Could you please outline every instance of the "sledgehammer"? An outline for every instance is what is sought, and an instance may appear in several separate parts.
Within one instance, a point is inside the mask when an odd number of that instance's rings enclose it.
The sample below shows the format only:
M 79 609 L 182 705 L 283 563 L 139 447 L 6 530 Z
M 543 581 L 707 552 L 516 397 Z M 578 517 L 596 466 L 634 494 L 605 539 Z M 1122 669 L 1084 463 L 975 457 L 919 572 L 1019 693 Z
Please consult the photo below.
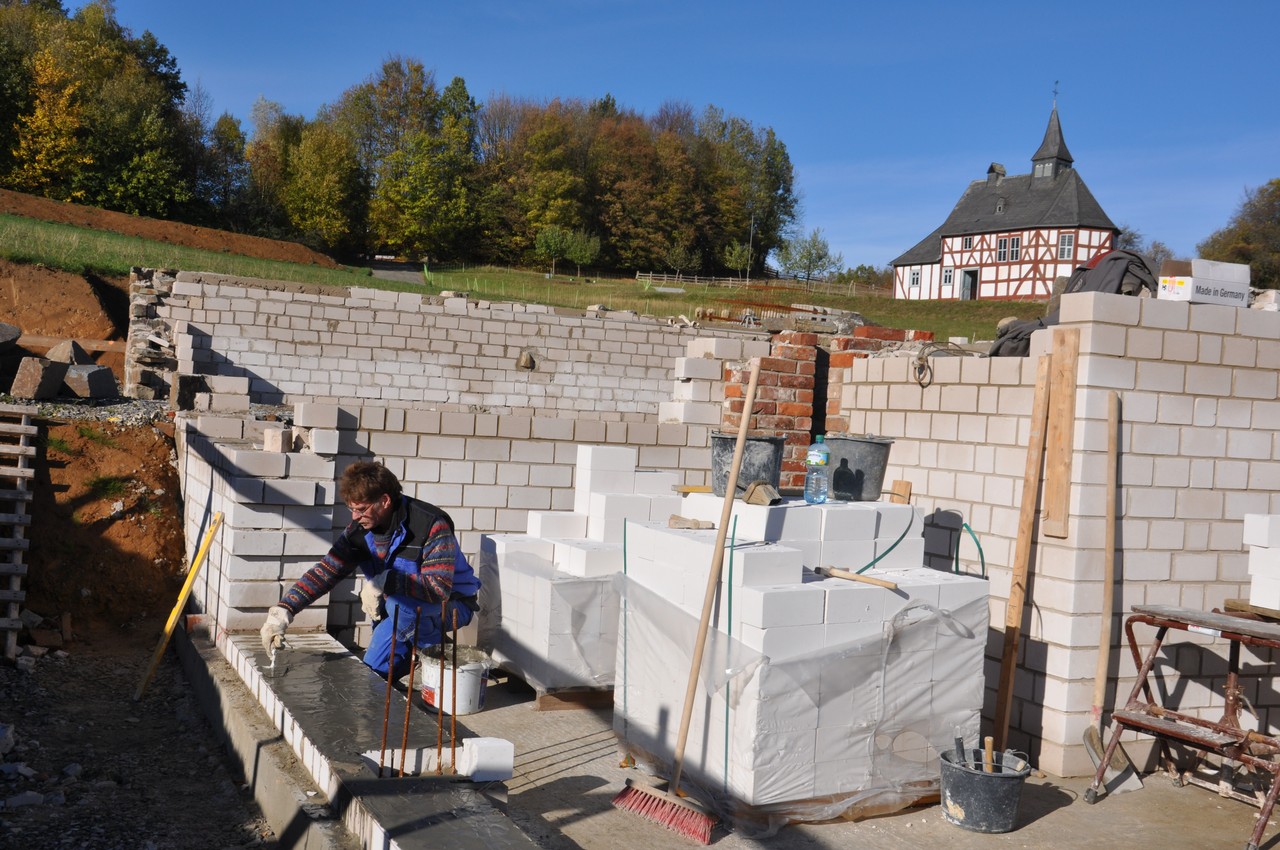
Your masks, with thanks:
M 873 585 L 896 591 L 899 586 L 894 582 L 833 567 L 817 567 L 814 571 L 819 575 L 849 580 Z

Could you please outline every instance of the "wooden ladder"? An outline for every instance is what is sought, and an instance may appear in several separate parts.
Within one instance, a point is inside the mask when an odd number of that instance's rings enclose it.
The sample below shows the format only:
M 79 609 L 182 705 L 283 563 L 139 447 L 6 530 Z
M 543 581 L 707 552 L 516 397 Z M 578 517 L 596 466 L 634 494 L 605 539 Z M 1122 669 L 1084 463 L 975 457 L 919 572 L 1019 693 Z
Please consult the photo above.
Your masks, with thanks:
M 35 438 L 38 429 L 31 421 L 36 411 L 35 407 L 0 404 L 0 605 L 4 615 L 0 617 L 0 631 L 4 636 L 4 655 L 11 660 L 17 656 L 17 637 L 22 627 L 20 613 L 25 596 L 20 584 L 27 571 L 25 555 L 29 545 L 25 531 L 30 522 L 28 507 L 32 497 L 30 486 L 34 476 Z

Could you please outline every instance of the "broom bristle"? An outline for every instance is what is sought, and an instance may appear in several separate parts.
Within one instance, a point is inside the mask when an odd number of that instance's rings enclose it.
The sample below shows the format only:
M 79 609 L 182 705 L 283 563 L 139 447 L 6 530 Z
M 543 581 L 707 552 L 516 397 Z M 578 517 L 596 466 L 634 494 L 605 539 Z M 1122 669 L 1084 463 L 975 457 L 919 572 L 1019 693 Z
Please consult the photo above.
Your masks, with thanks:
M 615 807 L 629 811 L 705 845 L 710 843 L 715 818 L 692 802 L 681 799 L 656 788 L 634 785 L 628 779 L 626 787 L 614 797 L 612 802 Z

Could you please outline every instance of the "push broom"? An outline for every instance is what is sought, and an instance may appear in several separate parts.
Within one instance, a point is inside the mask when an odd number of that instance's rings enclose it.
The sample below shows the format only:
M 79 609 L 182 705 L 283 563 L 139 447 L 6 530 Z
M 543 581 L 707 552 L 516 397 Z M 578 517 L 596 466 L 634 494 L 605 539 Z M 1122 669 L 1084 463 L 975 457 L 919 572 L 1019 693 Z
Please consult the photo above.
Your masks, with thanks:
M 697 636 L 694 643 L 693 654 L 674 755 L 673 776 L 669 783 L 648 784 L 628 779 L 624 788 L 612 801 L 614 806 L 637 814 L 703 844 L 709 844 L 716 817 L 704 807 L 682 795 L 679 787 L 696 690 L 712 613 L 720 579 L 728 527 L 736 494 L 737 482 L 759 377 L 760 362 L 757 358 L 752 364 L 749 382 L 742 408 L 736 445 L 726 485 L 723 507 L 712 557 Z

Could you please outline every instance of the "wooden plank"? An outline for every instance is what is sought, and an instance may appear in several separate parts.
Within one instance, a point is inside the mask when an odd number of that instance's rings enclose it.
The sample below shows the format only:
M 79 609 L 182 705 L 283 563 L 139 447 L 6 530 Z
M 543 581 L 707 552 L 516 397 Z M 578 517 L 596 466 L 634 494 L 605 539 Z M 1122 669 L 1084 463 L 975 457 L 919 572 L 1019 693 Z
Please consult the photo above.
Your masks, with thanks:
M 17 445 L 0 443 L 0 455 L 27 457 L 32 457 L 36 456 L 36 447 L 27 445 Z
M 34 351 L 46 351 L 61 343 L 69 341 L 69 338 L 42 335 L 24 334 L 17 340 L 17 346 Z M 85 351 L 96 352 L 126 353 L 126 341 L 74 339 Z
M 0 526 L 11 525 L 30 525 L 31 521 L 31 517 L 27 514 L 23 513 L 0 513 Z
M 30 502 L 33 497 L 32 491 L 28 490 L 23 490 L 5 489 L 0 491 L 0 501 Z
M 27 565 L 22 563 L 0 563 L 0 576 L 6 576 L 21 577 L 27 575 Z
M 6 435 L 25 436 L 34 436 L 38 434 L 38 427 L 33 425 L 28 425 L 0 422 L 0 434 Z
M 0 590 L 0 602 L 7 602 L 20 603 L 24 601 L 26 595 L 24 591 L 13 589 L 9 590 Z
M 26 551 L 29 547 L 29 541 L 24 539 L 12 538 L 0 538 L 0 550 L 21 550 Z
M 594 709 L 611 707 L 613 703 L 613 688 L 584 688 L 543 691 L 539 691 L 533 703 L 534 710 L 541 711 Z
M 1050 400 L 1049 389 L 1052 355 L 1044 355 L 1039 360 L 1031 416 L 1031 428 L 1028 444 L 1022 496 L 1009 597 L 1006 607 L 1006 620 L 995 711 L 994 734 L 996 750 L 1005 749 L 1012 703 L 1018 646 L 1024 614 L 1026 585 L 1029 574 L 1045 444 L 1045 434 Z
M 905 480 L 895 480 L 892 485 L 889 495 L 889 499 L 891 503 L 906 504 L 910 502 L 912 491 L 912 482 Z
M 36 415 L 38 409 L 34 406 L 28 405 L 0 404 L 0 414 L 10 414 L 22 416 Z
M 18 467 L 0 466 L 0 478 L 32 479 L 34 476 L 34 470 L 29 468 Z
M 1280 610 L 1261 607 L 1253 604 L 1247 599 L 1226 599 L 1223 606 L 1225 610 L 1230 611 L 1249 613 L 1268 619 L 1280 621 Z
M 1052 367 L 1049 393 L 1052 400 L 1049 413 L 1044 480 L 1044 515 L 1040 525 L 1043 535 L 1063 539 L 1068 535 L 1074 430 L 1076 414 L 1076 390 L 1080 340 L 1080 328 L 1055 328 L 1053 332 Z

